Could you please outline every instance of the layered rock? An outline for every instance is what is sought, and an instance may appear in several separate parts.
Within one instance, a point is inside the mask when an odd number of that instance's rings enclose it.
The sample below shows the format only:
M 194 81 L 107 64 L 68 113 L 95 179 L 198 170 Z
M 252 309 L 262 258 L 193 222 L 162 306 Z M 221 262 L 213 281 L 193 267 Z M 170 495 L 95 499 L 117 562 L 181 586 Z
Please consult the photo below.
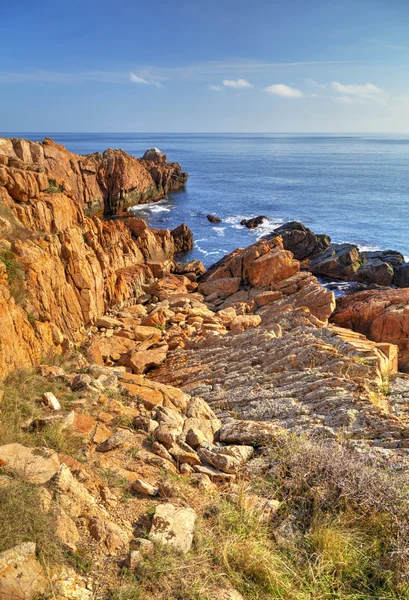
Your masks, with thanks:
M 168 163 L 164 154 L 159 155 L 151 150 L 146 152 L 143 159 L 137 159 L 122 150 L 107 149 L 103 154 L 98 153 L 82 156 L 67 151 L 64 146 L 57 144 L 47 137 L 42 143 L 18 139 L 0 138 L 0 183 L 6 187 L 13 197 L 21 201 L 36 198 L 40 192 L 50 189 L 63 192 L 81 204 L 84 209 L 102 212 L 106 215 L 115 215 L 131 206 L 161 199 L 169 192 L 183 187 L 188 177 L 182 170 L 178 163 Z M 16 173 L 11 182 L 3 167 L 15 168 Z
M 409 373 L 409 289 L 398 290 L 394 289 L 388 290 L 368 290 L 347 296 L 338 299 L 337 308 L 331 320 L 337 325 L 349 328 L 362 333 L 370 339 L 379 342 L 393 343 L 399 347 L 399 369 Z

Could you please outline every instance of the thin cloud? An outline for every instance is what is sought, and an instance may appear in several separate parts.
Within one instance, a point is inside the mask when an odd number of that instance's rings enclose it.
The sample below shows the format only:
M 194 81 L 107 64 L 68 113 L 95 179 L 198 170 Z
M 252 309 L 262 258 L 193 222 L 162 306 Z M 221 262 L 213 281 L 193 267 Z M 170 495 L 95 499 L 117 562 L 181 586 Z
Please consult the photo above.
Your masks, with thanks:
M 332 82 L 331 86 L 333 90 L 339 93 L 364 98 L 370 98 L 377 97 L 385 92 L 370 82 L 362 85 L 348 84 L 342 84 L 338 82 Z
M 207 85 L 208 89 L 212 91 L 219 92 L 223 91 L 223 87 L 219 85 Z
M 162 87 L 162 85 L 160 82 L 153 80 L 148 80 L 138 76 L 134 73 L 130 73 L 130 81 L 137 84 L 148 85 L 152 85 L 158 87 Z
M 246 80 L 245 79 L 229 80 L 225 79 L 224 81 L 223 79 L 223 86 L 238 89 L 251 88 L 254 86 Z
M 290 87 L 285 84 L 274 84 L 265 88 L 265 91 L 270 94 L 279 96 L 284 97 L 290 97 L 294 98 L 303 96 L 303 94 L 300 90 Z

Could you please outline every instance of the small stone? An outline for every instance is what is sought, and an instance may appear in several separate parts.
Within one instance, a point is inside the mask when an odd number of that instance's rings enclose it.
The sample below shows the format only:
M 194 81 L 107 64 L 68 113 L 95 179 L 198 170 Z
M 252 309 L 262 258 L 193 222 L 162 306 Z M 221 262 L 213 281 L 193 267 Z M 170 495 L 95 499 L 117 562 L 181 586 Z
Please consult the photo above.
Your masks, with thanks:
M 138 493 L 143 495 L 154 496 L 158 495 L 159 491 L 159 490 L 150 484 L 139 479 L 136 479 L 132 484 L 132 490 Z
M 49 408 L 51 408 L 56 411 L 61 410 L 61 405 L 58 400 L 52 392 L 45 392 L 43 396 L 43 399 L 46 404 Z
M 124 430 L 119 430 L 103 442 L 96 447 L 96 451 L 105 453 L 110 451 L 121 446 L 128 440 L 131 435 L 130 431 Z

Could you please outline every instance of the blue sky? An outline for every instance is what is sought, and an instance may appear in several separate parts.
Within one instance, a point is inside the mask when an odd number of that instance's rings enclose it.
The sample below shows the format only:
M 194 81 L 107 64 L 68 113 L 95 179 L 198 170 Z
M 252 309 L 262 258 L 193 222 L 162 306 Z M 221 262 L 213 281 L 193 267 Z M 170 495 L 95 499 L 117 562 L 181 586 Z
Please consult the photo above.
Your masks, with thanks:
M 97 0 L 16 0 L 9 2 L 2 1 L 1 8 L 0 63 L 0 131 L 41 131 L 219 132 L 409 132 L 409 0 L 154 0 Z

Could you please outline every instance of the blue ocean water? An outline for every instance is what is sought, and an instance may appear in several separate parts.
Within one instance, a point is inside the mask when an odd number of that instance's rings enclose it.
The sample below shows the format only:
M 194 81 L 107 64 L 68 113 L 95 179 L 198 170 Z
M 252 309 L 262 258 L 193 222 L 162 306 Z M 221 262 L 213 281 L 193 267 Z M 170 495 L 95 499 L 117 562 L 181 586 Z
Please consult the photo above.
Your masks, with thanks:
M 278 225 L 290 220 L 299 220 L 318 233 L 328 233 L 335 242 L 353 242 L 366 249 L 395 249 L 409 257 L 409 135 L 358 134 L 344 135 L 304 134 L 121 134 L 53 133 L 48 135 L 74 152 L 82 154 L 103 150 L 109 147 L 120 148 L 138 157 L 149 147 L 156 146 L 167 154 L 169 160 L 178 161 L 190 176 L 185 190 L 174 193 L 158 203 L 136 208 L 137 215 L 147 220 L 152 227 L 173 228 L 184 221 L 194 231 L 195 247 L 189 257 L 198 258 L 209 265 L 231 250 L 248 245 Z M 256 230 L 249 230 L 239 224 L 241 219 L 264 214 L 271 220 Z M 47 134 L 10 133 L 5 135 L 41 141 Z M 210 212 L 222 219 L 222 224 L 210 224 L 206 216 Z

